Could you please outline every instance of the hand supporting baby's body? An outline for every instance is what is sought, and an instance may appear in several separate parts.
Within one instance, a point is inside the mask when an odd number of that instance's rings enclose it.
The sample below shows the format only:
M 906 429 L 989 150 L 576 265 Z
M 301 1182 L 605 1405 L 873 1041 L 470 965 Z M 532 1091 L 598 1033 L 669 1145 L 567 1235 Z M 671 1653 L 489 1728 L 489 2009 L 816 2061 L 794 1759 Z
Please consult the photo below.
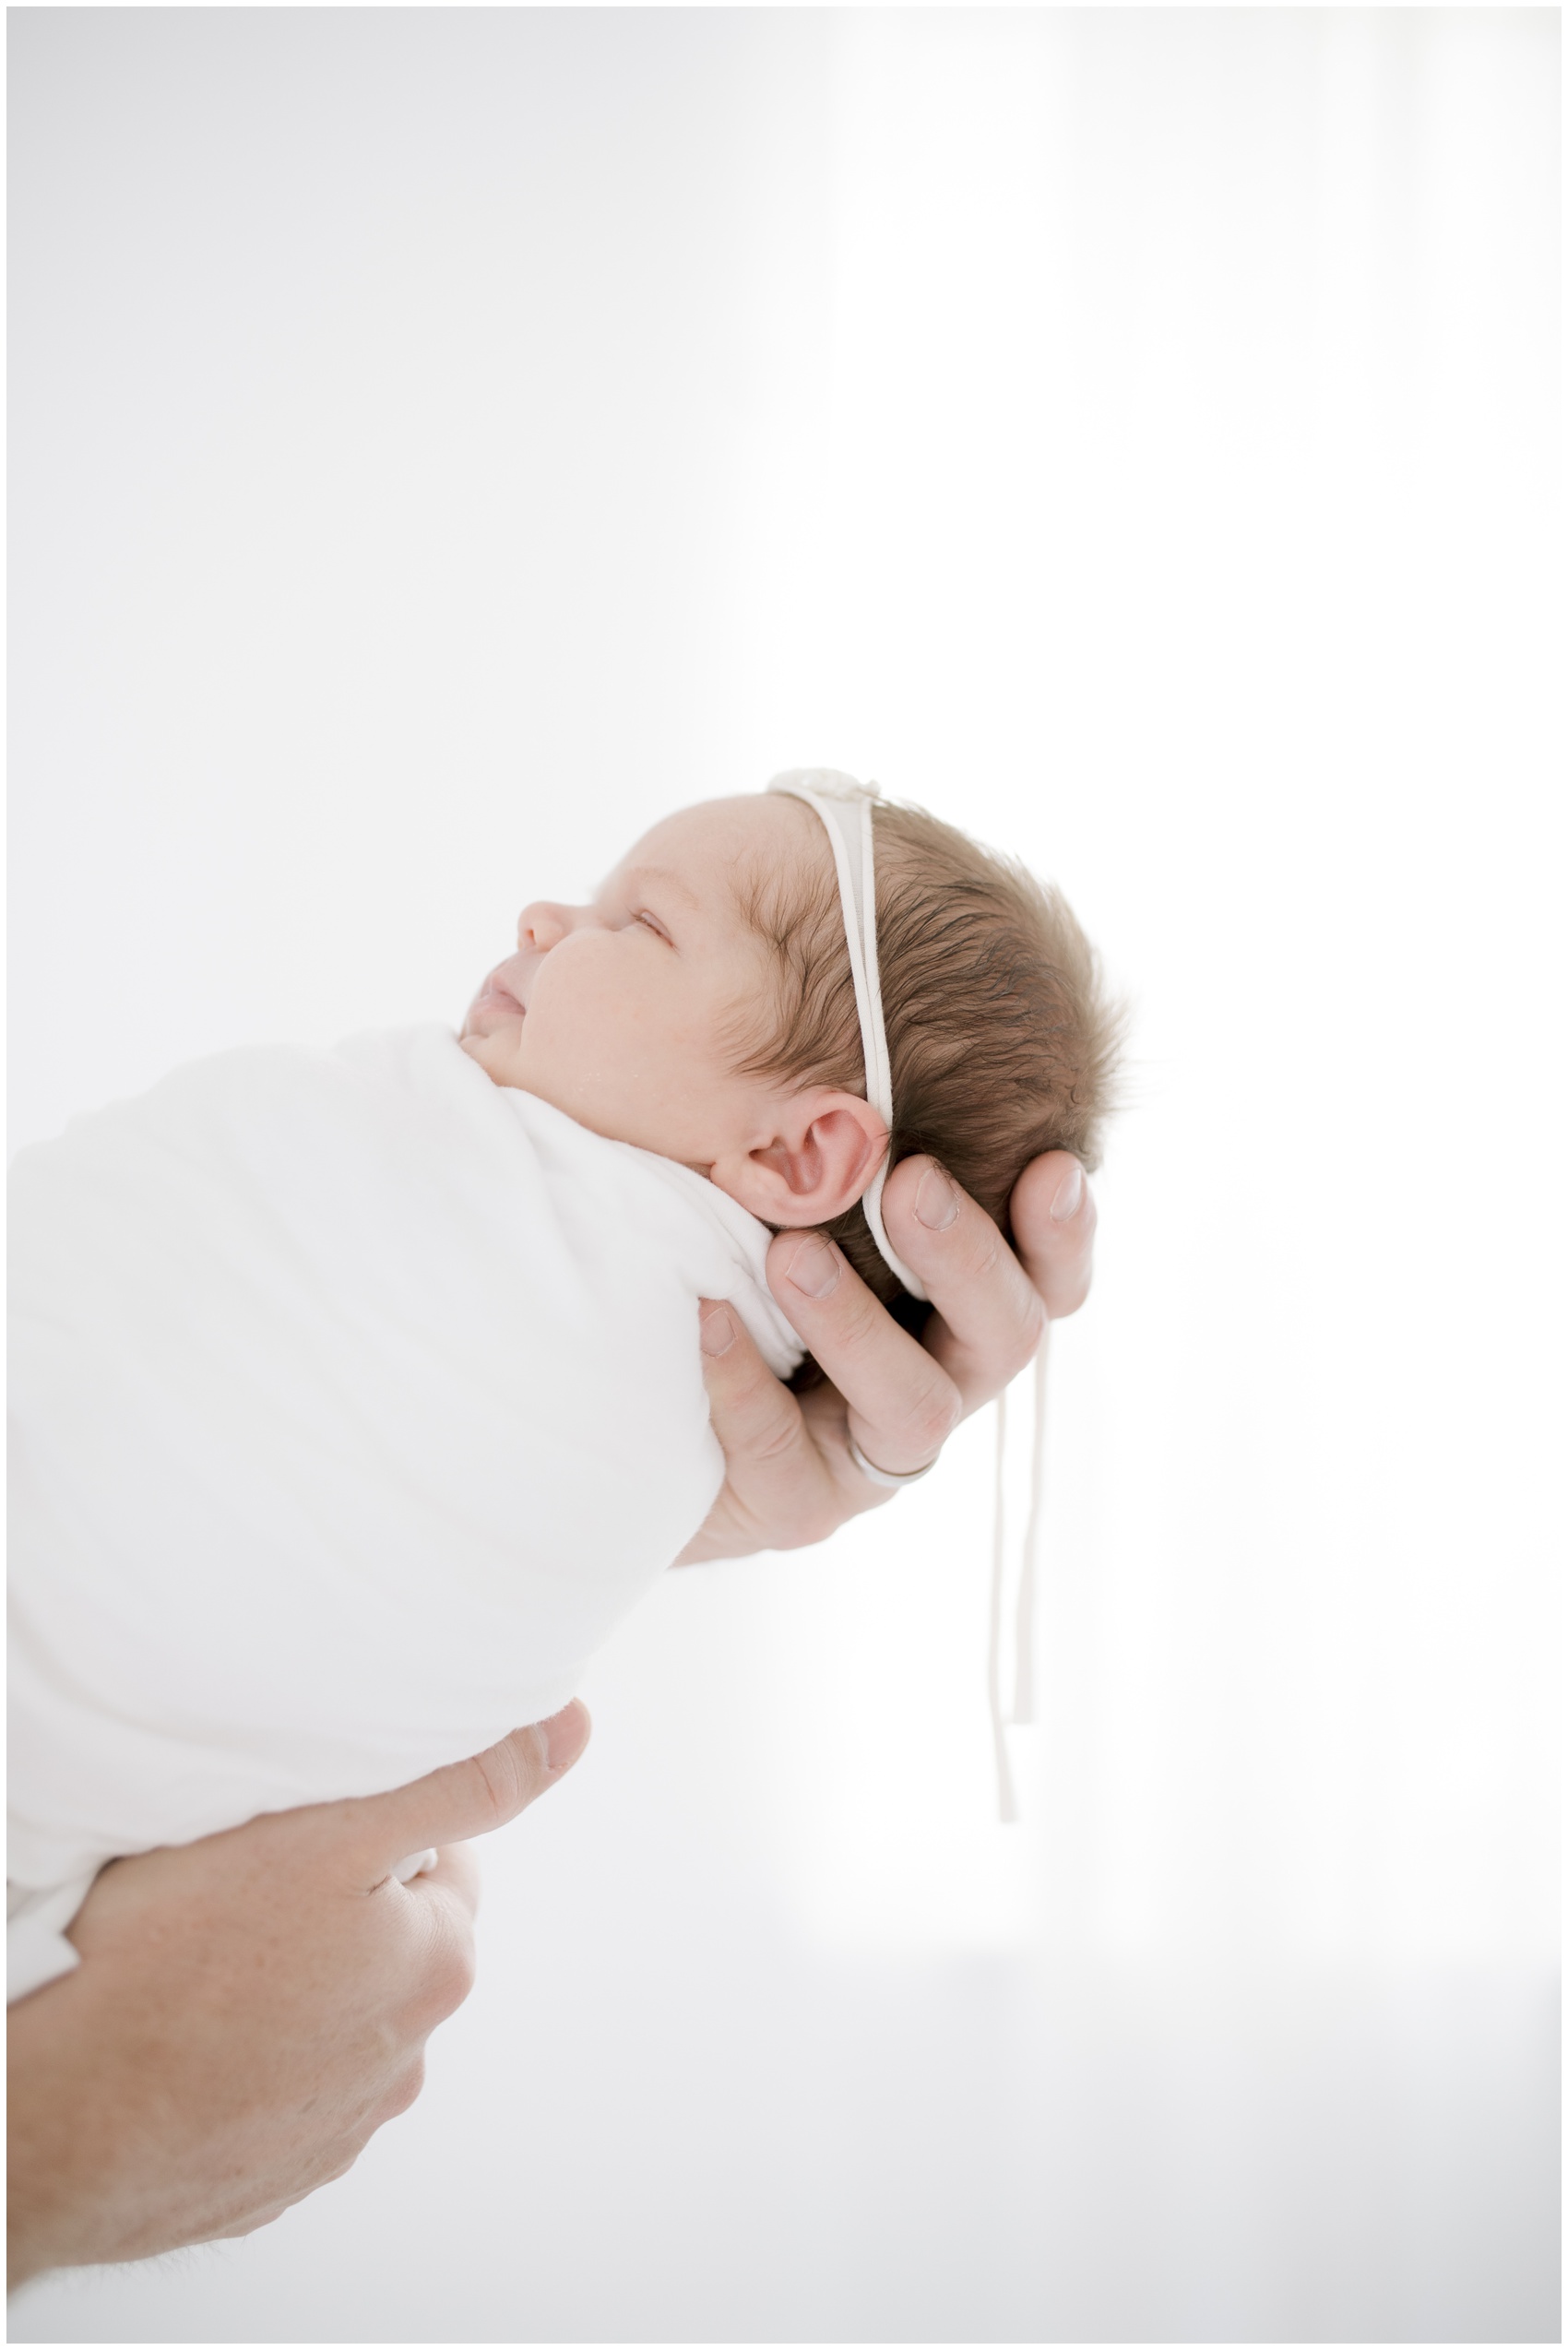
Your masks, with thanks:
M 468 1840 L 505 1823 L 562 1778 L 582 1752 L 590 1726 L 576 1703 L 548 1723 L 517 1732 L 486 1753 L 382 1797 L 270 1815 L 193 1845 L 117 1863 L 101 1873 L 72 1929 L 83 1964 L 12 2008 L 8 2034 L 8 2283 L 14 2287 L 44 2268 L 141 2259 L 188 2244 L 248 2233 L 349 2167 L 371 2135 L 419 2094 L 426 2036 L 465 1998 L 472 1981 L 476 1867 Z M 394 1855 L 425 1838 L 443 1845 L 437 1867 L 406 1889 L 388 1869 Z
M 105 1859 L 197 1837 L 287 1806 L 375 1793 L 472 1753 L 564 1704 L 605 1632 L 694 1536 L 719 1489 L 723 1461 L 708 1423 L 696 1338 L 698 1297 L 724 1293 L 779 1371 L 800 1349 L 763 1285 L 764 1228 L 691 1169 L 590 1133 L 530 1094 L 495 1086 L 445 1028 L 355 1039 L 331 1054 L 257 1048 L 196 1064 L 19 1159 L 14 1191 L 12 1834 L 13 1997 L 73 1963 L 62 1931 Z

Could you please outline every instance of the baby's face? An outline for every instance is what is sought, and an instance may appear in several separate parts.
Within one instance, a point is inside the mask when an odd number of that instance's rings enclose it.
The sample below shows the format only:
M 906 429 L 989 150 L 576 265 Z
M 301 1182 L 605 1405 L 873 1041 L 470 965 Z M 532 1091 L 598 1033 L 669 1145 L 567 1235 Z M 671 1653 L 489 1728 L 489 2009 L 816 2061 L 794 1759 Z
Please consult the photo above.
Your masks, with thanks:
M 778 1083 L 736 1076 L 730 1066 L 736 1015 L 755 1007 L 772 983 L 765 947 L 741 912 L 736 881 L 748 871 L 829 853 L 814 816 L 797 801 L 759 795 L 703 803 L 660 821 L 618 864 L 589 906 L 530 903 L 519 918 L 517 952 L 492 971 L 466 1015 L 460 1041 L 497 1084 L 534 1093 L 602 1135 L 634 1143 L 710 1173 L 716 1161 L 757 1148 L 774 1131 Z

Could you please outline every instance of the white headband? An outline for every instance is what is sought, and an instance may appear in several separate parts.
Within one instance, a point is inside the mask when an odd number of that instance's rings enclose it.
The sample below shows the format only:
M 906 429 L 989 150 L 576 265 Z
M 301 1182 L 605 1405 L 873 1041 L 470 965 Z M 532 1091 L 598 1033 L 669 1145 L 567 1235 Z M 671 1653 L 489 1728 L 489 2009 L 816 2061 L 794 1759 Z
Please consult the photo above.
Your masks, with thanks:
M 861 1036 L 867 1102 L 881 1115 L 891 1137 L 894 1122 L 891 1073 L 882 1002 L 877 948 L 873 810 L 878 789 L 831 770 L 795 770 L 773 777 L 767 791 L 795 797 L 812 807 L 826 827 L 833 850 Z M 868 1227 L 883 1258 L 909 1295 L 923 1301 L 929 1294 L 890 1245 L 880 1207 L 888 1168 L 885 1156 L 861 1202 Z

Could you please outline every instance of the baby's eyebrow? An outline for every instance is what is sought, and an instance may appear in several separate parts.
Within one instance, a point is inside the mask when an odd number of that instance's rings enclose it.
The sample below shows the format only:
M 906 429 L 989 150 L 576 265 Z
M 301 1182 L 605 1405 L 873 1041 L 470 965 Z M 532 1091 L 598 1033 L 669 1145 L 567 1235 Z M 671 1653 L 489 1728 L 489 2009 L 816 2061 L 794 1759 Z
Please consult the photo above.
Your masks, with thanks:
M 654 881 L 673 888 L 693 908 L 700 908 L 701 901 L 685 882 L 676 873 L 669 869 L 654 866 L 641 866 L 628 870 L 622 878 L 624 884 Z

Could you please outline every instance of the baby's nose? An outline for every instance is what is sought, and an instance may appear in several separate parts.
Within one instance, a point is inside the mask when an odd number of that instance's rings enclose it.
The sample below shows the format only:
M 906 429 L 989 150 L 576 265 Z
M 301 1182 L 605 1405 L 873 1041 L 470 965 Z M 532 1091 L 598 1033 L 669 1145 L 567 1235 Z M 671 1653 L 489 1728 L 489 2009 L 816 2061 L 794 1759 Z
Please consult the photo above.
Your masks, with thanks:
M 533 903 L 524 908 L 518 920 L 517 944 L 520 951 L 548 952 L 566 935 L 572 927 L 569 909 L 556 904 L 542 901 Z

